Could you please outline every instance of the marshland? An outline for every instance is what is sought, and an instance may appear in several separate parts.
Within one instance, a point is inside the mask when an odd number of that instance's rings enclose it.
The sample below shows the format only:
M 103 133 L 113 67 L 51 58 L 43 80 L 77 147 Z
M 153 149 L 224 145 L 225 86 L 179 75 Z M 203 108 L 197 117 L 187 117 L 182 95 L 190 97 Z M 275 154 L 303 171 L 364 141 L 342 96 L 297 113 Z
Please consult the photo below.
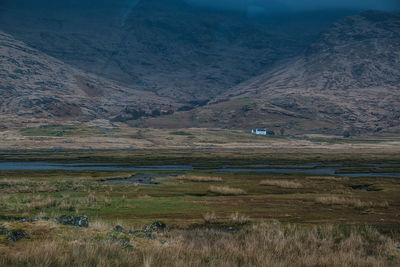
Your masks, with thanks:
M 307 266 L 397 266 L 400 262 L 400 179 L 393 175 L 400 172 L 400 158 L 397 154 L 285 153 L 270 154 L 255 150 L 201 150 L 143 150 L 129 151 L 107 150 L 2 151 L 0 169 L 0 229 L 6 234 L 0 235 L 0 265 L 27 266 L 226 266 L 286 266 L 293 264 Z M 88 227 L 59 223 L 61 215 L 88 216 Z M 322 174 L 311 170 L 333 166 L 337 167 L 334 173 Z M 27 234 L 16 241 L 11 240 L 9 232 Z M 146 231 L 146 226 L 157 223 L 167 226 Z M 37 165 L 44 168 L 28 168 Z M 70 169 L 64 166 L 80 167 Z M 14 163 L 13 167 L 4 163 Z

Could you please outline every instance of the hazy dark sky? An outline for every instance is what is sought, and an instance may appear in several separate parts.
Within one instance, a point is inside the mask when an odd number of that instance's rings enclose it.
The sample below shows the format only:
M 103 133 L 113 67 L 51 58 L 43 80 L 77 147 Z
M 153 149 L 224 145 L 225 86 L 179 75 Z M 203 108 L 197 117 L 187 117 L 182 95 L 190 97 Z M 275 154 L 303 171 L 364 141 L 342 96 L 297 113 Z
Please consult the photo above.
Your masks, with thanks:
M 91 8 L 123 7 L 131 9 L 140 1 L 159 1 L 167 5 L 169 1 L 173 2 L 180 1 L 184 1 L 192 5 L 196 5 L 223 9 L 236 10 L 244 12 L 265 14 L 281 12 L 285 13 L 289 12 L 306 11 L 322 9 L 350 9 L 361 10 L 372 9 L 392 11 L 400 12 L 400 0 L 0 0 L 0 8 L 4 7 L 29 8 L 37 7 L 41 8 L 66 7 Z
M 283 12 L 288 11 L 290 12 L 330 8 L 347 8 L 364 10 L 367 9 L 372 9 L 396 11 L 400 11 L 400 0 L 185 0 L 186 2 L 198 5 L 209 6 L 227 9 L 253 9 L 260 12 L 264 11 L 268 13 L 270 12 L 283 11 Z

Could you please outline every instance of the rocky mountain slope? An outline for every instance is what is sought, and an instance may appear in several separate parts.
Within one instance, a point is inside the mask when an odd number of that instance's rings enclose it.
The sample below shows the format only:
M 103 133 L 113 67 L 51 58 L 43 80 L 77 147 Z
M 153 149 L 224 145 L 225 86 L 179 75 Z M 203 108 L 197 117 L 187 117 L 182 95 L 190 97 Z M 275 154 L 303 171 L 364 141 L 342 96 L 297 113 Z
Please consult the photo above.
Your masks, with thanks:
M 203 104 L 236 85 L 268 70 L 278 61 L 299 54 L 320 31 L 339 17 L 343 16 L 343 12 L 326 12 L 322 15 L 310 14 L 288 15 L 284 18 L 270 18 L 263 21 L 247 17 L 246 15 L 191 7 L 182 0 L 150 0 L 136 1 L 106 0 L 90 5 L 90 1 L 60 1 L 37 0 L 35 5 L 30 4 L 27 9 L 17 8 L 23 5 L 13 3 L 16 1 L 27 5 L 30 1 L 18 0 L 6 0 L 9 4 L 7 9 L 0 10 L 0 28 L 38 50 L 75 67 L 113 80 L 124 86 L 155 92 L 159 96 L 172 98 L 188 106 Z
M 174 103 L 167 99 L 163 99 L 150 92 L 127 89 L 105 79 L 81 71 L 26 45 L 22 42 L 5 33 L 0 31 L 0 113 L 5 114 L 16 115 L 24 117 L 67 119 L 79 119 L 88 120 L 101 117 L 113 118 L 119 116 L 122 110 L 132 107 L 145 111 L 149 108 L 168 111 Z
M 283 128 L 301 132 L 315 132 L 338 133 L 349 130 L 353 133 L 377 132 L 390 129 L 398 132 L 400 120 L 400 15 L 385 12 L 369 11 L 340 20 L 321 34 L 302 56 L 286 62 L 272 70 L 239 85 L 223 95 L 214 99 L 212 104 L 191 113 L 190 118 L 196 120 L 200 125 L 209 123 L 222 126 L 241 127 L 250 127 L 265 126 L 277 129 Z

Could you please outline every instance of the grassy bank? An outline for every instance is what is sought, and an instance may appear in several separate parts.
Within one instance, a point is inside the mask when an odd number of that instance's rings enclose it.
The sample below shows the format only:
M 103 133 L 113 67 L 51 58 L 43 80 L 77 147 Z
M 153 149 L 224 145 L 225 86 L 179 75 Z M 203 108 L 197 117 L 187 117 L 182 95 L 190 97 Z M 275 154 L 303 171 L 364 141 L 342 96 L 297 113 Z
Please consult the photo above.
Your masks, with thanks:
M 157 234 L 157 239 L 149 239 L 133 238 L 128 241 L 132 247 L 121 247 L 121 238 L 127 238 L 110 229 L 108 225 L 98 223 L 89 229 L 64 229 L 52 223 L 38 223 L 28 226 L 36 232 L 32 235 L 33 241 L 20 243 L 15 247 L 0 250 L 0 265 L 5 266 L 295 266 L 396 266 L 400 264 L 399 251 L 396 247 L 396 243 L 390 238 L 369 227 L 344 227 L 327 225 L 310 227 L 291 225 L 284 225 L 277 222 L 270 222 L 254 225 L 246 226 L 239 230 L 232 233 L 226 233 L 210 229 L 202 228 L 187 230 L 173 230 L 163 234 Z

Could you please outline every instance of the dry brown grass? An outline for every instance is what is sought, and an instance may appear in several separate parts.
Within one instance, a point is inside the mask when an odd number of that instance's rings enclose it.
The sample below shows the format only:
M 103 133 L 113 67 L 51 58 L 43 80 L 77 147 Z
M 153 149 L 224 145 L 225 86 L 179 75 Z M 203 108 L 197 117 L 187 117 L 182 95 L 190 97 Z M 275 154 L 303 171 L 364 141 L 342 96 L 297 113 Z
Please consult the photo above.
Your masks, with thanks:
M 374 208 L 372 207 L 385 208 L 389 206 L 389 205 L 387 201 L 379 202 L 363 201 L 359 199 L 352 198 L 348 198 L 332 196 L 329 196 L 325 197 L 320 197 L 315 199 L 316 202 L 321 204 L 328 205 L 344 205 L 359 208 Z
M 0 184 L 4 185 L 9 186 L 21 185 L 29 183 L 30 182 L 26 179 L 20 178 L 12 178 L 14 179 L 7 178 L 3 178 L 5 179 L 0 179 Z
M 161 238 L 167 242 L 162 242 L 158 239 L 154 240 L 138 239 L 134 241 L 141 250 L 123 249 L 119 243 L 111 240 L 85 241 L 77 239 L 71 241 L 43 240 L 17 243 L 18 248 L 8 249 L 0 249 L 0 266 L 156 266 L 270 266 L 400 266 L 400 253 L 394 241 L 369 227 L 347 228 L 342 228 L 338 226 L 324 226 L 306 227 L 291 225 L 283 225 L 277 222 L 249 226 L 237 232 L 231 233 L 220 232 L 208 229 L 182 230 L 174 230 Z M 107 226 L 102 224 L 97 228 L 102 229 Z
M 27 204 L 26 207 L 27 210 L 42 210 L 42 209 L 55 207 L 59 205 L 56 200 L 52 198 L 48 198 L 44 200 L 41 200 L 43 199 L 37 197 L 36 200 L 33 201 Z
M 238 212 L 237 212 L 230 214 L 230 218 L 231 222 L 235 223 L 236 224 L 245 224 L 250 222 L 250 217 L 243 215 Z
M 39 194 L 34 195 L 30 195 L 22 198 L 18 198 L 7 195 L 0 195 L 0 200 L 4 199 L 5 201 L 0 201 L 0 207 L 2 206 L 13 212 L 23 212 L 28 213 L 26 216 L 29 216 L 29 213 L 33 212 L 38 211 L 44 211 L 47 209 L 51 209 L 61 211 L 76 211 L 80 208 L 85 207 L 95 208 L 110 207 L 113 203 L 112 199 L 103 195 L 99 196 L 90 193 L 85 197 L 78 197 L 71 198 L 69 194 L 64 195 L 60 198 L 45 197 Z
M 260 183 L 260 185 L 269 185 L 276 186 L 284 188 L 288 188 L 295 189 L 302 188 L 303 186 L 301 183 L 293 181 L 286 180 L 270 179 L 265 179 L 267 180 L 262 180 Z
M 238 188 L 233 188 L 225 186 L 210 186 L 209 189 L 210 192 L 220 195 L 228 195 L 226 196 L 233 195 L 243 195 L 247 194 L 246 191 L 243 190 Z
M 136 197 L 138 198 L 145 199 L 151 199 L 152 197 L 150 195 L 146 194 L 140 194 Z
M 224 180 L 220 177 L 204 176 L 202 176 L 185 175 L 178 178 L 181 180 L 185 180 L 195 182 L 221 182 Z
M 111 206 L 112 204 L 112 200 L 109 198 L 104 198 L 104 205 L 107 206 Z
M 305 178 L 315 180 L 320 180 L 337 181 L 345 181 L 350 179 L 347 177 L 343 177 L 327 176 L 308 176 Z
M 56 192 L 58 190 L 55 186 L 43 181 L 37 182 L 28 181 L 27 179 L 22 179 L 16 178 L 14 179 L 1 179 L 0 182 L 0 193 L 8 194 L 25 193 L 35 193 L 39 192 L 46 193 Z
M 217 217 L 215 213 L 216 212 L 208 212 L 204 214 L 202 214 L 202 217 L 205 223 L 213 223 L 217 221 Z

